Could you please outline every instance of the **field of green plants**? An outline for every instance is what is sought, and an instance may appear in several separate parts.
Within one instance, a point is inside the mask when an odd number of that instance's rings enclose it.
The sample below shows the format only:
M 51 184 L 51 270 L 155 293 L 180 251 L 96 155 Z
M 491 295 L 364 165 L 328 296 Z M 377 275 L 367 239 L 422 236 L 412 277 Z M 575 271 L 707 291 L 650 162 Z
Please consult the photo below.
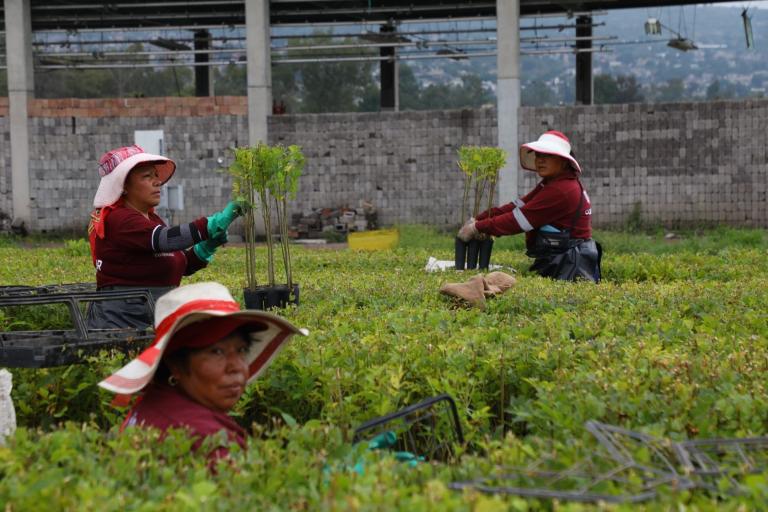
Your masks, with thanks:
M 237 406 L 238 420 L 255 434 L 248 448 L 210 474 L 203 459 L 189 454 L 189 441 L 178 435 L 159 442 L 155 433 L 142 431 L 116 432 L 125 411 L 110 406 L 111 396 L 95 384 L 127 360 L 122 354 L 105 354 L 84 365 L 37 370 L 13 369 L 13 398 L 20 428 L 0 451 L 0 507 L 7 511 L 48 509 L 89 510 L 538 510 L 759 510 L 768 505 L 768 474 L 750 476 L 741 495 L 669 490 L 640 506 L 587 505 L 452 491 L 449 482 L 481 476 L 499 466 L 522 466 L 548 455 L 566 465 L 595 449 L 595 442 L 582 426 L 592 419 L 676 440 L 765 435 L 768 427 L 768 235 L 762 230 L 719 229 L 684 233 L 680 238 L 666 239 L 663 233 L 597 232 L 605 250 L 602 284 L 554 282 L 528 273 L 521 237 L 498 238 L 491 261 L 517 269 L 518 285 L 504 295 L 490 299 L 485 311 L 458 307 L 437 292 L 443 282 L 467 280 L 469 273 L 428 273 L 423 270 L 429 256 L 452 260 L 453 237 L 415 226 L 403 227 L 399 249 L 373 253 L 295 248 L 294 279 L 301 285 L 301 306 L 283 312 L 292 322 L 311 331 L 309 337 L 293 340 Z M 413 467 L 350 443 L 352 429 L 361 422 L 446 391 L 456 399 L 467 440 L 452 463 L 422 463 Z M 16 239 L 0 239 L 0 285 L 87 282 L 94 278 L 85 240 L 32 248 Z M 209 267 L 184 282 L 219 280 L 240 300 L 244 283 L 244 248 L 224 247 Z M 0 330 L 46 327 L 57 321 L 55 314 L 12 313 L 0 310 Z M 362 460 L 363 474 L 348 468 Z

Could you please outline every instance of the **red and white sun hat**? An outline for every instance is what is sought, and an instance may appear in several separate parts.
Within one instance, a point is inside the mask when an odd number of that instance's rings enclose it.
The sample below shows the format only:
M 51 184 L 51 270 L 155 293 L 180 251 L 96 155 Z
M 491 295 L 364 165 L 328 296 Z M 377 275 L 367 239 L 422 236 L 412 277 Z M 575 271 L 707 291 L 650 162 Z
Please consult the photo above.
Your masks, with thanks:
M 175 288 L 158 299 L 155 309 L 155 337 L 153 343 L 132 361 L 99 383 L 102 388 L 119 394 L 128 395 L 139 391 L 151 381 L 163 356 L 183 347 L 200 348 L 213 344 L 236 330 L 247 331 L 252 343 L 246 358 L 249 368 L 249 383 L 259 375 L 294 334 L 308 335 L 308 331 L 297 327 L 274 314 L 256 310 L 242 310 L 224 285 L 213 282 L 204 282 Z
M 569 161 L 576 172 L 581 174 L 581 169 L 576 159 L 571 156 L 571 145 L 569 139 L 562 133 L 558 131 L 550 130 L 541 135 L 537 141 L 532 142 L 521 145 L 520 150 L 520 163 L 523 168 L 527 170 L 535 171 L 535 152 L 556 155 L 562 157 Z
M 139 164 L 148 163 L 154 163 L 163 184 L 167 182 L 175 172 L 176 164 L 167 157 L 146 153 L 138 144 L 111 150 L 102 155 L 99 161 L 99 174 L 101 178 L 93 203 L 95 208 L 102 208 L 114 204 L 120 197 L 123 191 L 125 179 L 130 171 Z

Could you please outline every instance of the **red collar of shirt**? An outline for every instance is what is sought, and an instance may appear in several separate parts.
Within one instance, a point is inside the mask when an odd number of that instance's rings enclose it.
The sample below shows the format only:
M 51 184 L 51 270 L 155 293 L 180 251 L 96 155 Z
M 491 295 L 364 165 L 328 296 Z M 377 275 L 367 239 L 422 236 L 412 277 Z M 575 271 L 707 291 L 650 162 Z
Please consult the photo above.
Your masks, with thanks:
M 539 183 L 543 186 L 559 181 L 564 180 L 576 180 L 579 178 L 573 173 L 568 171 L 563 174 L 552 179 L 548 179 L 546 178 Z
M 172 426 L 184 426 L 190 429 L 193 435 L 202 438 L 213 434 L 226 429 L 229 439 L 244 447 L 246 443 L 246 431 L 228 415 L 201 405 L 193 400 L 176 387 L 172 387 L 166 384 L 151 383 L 128 414 L 129 419 L 136 412 L 138 422 L 153 426 L 158 426 L 165 424 Z

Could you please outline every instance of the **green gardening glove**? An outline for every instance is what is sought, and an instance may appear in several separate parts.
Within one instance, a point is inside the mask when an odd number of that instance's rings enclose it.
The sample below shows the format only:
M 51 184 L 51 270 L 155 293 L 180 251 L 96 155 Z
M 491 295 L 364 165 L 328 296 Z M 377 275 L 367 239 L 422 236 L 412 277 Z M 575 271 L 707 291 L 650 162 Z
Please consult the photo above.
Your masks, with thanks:
M 207 227 L 209 239 L 218 238 L 224 233 L 225 233 L 230 224 L 239 216 L 243 214 L 243 208 L 241 204 L 234 201 L 230 201 L 223 210 L 215 213 L 208 217 L 207 218 Z
M 204 240 L 194 245 L 193 250 L 197 257 L 209 264 L 212 260 L 216 249 L 227 241 L 227 233 L 226 230 L 217 237 Z

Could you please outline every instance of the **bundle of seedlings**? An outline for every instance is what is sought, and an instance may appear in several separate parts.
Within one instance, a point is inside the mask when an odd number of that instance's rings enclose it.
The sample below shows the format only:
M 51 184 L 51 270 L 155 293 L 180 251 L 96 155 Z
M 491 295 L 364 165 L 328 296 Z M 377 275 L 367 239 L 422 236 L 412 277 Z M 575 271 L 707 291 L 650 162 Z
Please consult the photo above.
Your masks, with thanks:
M 464 186 L 461 210 L 459 214 L 459 227 L 463 224 L 468 217 L 475 218 L 481 211 L 482 205 L 487 205 L 486 209 L 491 210 L 495 197 L 499 171 L 506 164 L 506 154 L 501 148 L 482 146 L 462 146 L 458 151 L 459 158 L 457 164 L 464 175 Z M 473 269 L 477 268 L 488 269 L 493 245 L 493 239 L 490 235 L 481 234 L 475 239 L 465 242 L 457 237 L 455 241 L 455 270 Z
M 233 177 L 233 191 L 235 199 L 249 207 L 245 216 L 246 273 L 247 284 L 244 293 L 246 307 L 254 309 L 267 309 L 299 303 L 299 286 L 293 280 L 288 229 L 288 201 L 296 197 L 298 184 L 305 162 L 301 148 L 295 145 L 285 146 L 279 145 L 271 146 L 260 143 L 255 146 L 235 148 L 235 159 L 228 169 L 228 173 Z M 267 253 L 267 285 L 258 285 L 256 279 L 256 212 L 261 215 L 266 237 Z M 275 276 L 275 252 L 274 247 L 275 231 L 277 231 L 286 279 L 285 284 L 277 284 Z

